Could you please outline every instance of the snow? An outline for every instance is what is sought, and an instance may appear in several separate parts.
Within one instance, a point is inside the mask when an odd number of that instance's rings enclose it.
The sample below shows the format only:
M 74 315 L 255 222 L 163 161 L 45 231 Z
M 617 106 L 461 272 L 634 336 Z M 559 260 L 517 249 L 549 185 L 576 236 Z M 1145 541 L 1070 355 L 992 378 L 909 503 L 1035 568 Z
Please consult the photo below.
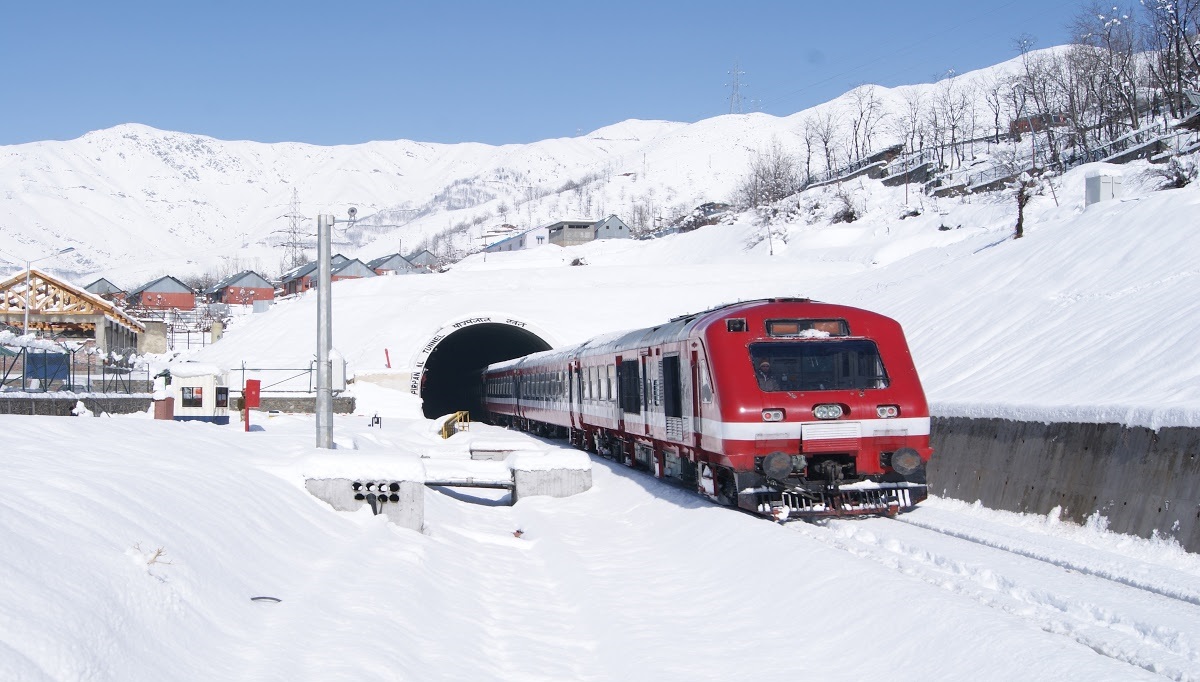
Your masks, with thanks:
M 755 678 L 785 680 L 807 675 L 846 680 L 882 674 L 894 679 L 1157 679 L 1144 667 L 1156 665 L 1177 680 L 1196 676 L 1200 617 L 1190 599 L 1200 585 L 1200 559 L 1165 545 L 1060 524 L 935 500 L 909 516 L 914 524 L 951 526 L 966 542 L 884 519 L 827 525 L 777 524 L 716 507 L 693 495 L 605 461 L 593 461 L 594 489 L 569 499 L 530 497 L 511 507 L 426 491 L 426 528 L 420 533 L 397 528 L 368 512 L 335 512 L 302 489 L 305 476 L 403 477 L 397 452 L 421 452 L 452 465 L 471 437 L 492 443 L 518 435 L 478 424 L 446 441 L 431 439 L 423 420 L 389 419 L 381 430 L 352 415 L 334 418 L 339 439 L 353 439 L 358 450 L 315 451 L 310 417 L 284 415 L 264 420 L 262 431 L 136 418 L 0 417 L 6 432 L 5 476 L 0 481 L 0 567 L 7 587 L 0 599 L 0 678 L 25 680 L 398 679 L 729 679 L 753 670 Z M 1054 564 L 991 550 L 980 539 L 1054 559 Z M 1152 585 L 1155 593 L 1103 578 L 1108 571 Z
M 689 492 L 545 440 L 477 423 L 445 440 L 406 387 L 429 341 L 476 317 L 518 321 L 556 347 L 753 297 L 804 296 L 876 310 L 902 322 L 935 414 L 1057 421 L 1109 421 L 1142 427 L 1200 426 L 1198 276 L 1200 189 L 1158 190 L 1148 166 L 1094 164 L 1073 170 L 1028 205 L 1025 238 L 1013 240 L 1014 202 L 999 194 L 935 200 L 861 179 L 845 185 L 864 210 L 856 223 L 830 223 L 833 187 L 804 194 L 772 234 L 774 256 L 753 216 L 645 242 L 619 240 L 470 257 L 444 274 L 340 282 L 334 285 L 334 344 L 350 364 L 357 413 L 335 416 L 335 450 L 317 450 L 311 415 L 254 414 L 254 429 L 128 416 L 1 416 L 0 537 L 0 679 L 143 681 L 237 679 L 504 680 L 891 679 L 1200 680 L 1200 559 L 1162 537 L 1146 540 L 1109 533 L 1100 515 L 1081 528 L 1047 516 L 1010 514 L 936 497 L 900 518 L 779 524 L 718 507 Z M 202 184 L 220 185 L 246 164 L 267 176 L 303 157 L 308 171 L 338 161 L 368 180 L 334 182 L 326 195 L 383 196 L 396 188 L 367 171 L 386 161 L 414 177 L 435 164 L 443 179 L 523 158 L 546 173 L 607 159 L 614 171 L 642 173 L 644 146 L 657 187 L 696 185 L 698 196 L 730 184 L 744 155 L 721 157 L 712 140 L 749 150 L 782 120 L 753 114 L 687 124 L 625 122 L 580 138 L 501 148 L 394 142 L 343 148 L 227 143 L 130 125 L 85 136 L 89 157 L 60 142 L 5 149 L 0 175 L 24 164 L 35 188 L 47 172 L 20 160 L 48 149 L 80 171 L 108 167 L 133 140 L 156 152 L 129 164 L 149 176 L 175 163 Z M 592 468 L 593 489 L 570 498 L 526 497 L 510 507 L 503 492 L 424 491 L 425 528 L 401 529 L 369 511 L 337 512 L 304 490 L 306 478 L 418 480 L 506 476 L 509 468 L 584 468 Z M 308 366 L 315 348 L 316 296 L 307 294 L 235 321 L 222 341 L 184 356 L 207 369 Z M 66 225 L 59 210 L 118 215 L 113 203 L 46 191 L 43 219 Z M 1123 174 L 1125 198 L 1083 207 L 1087 173 Z M 103 225 L 114 261 L 150 240 Z M 162 207 L 185 204 L 191 196 L 147 179 Z M 170 248 L 196 253 L 187 234 L 162 237 Z M 473 461 L 471 451 L 511 451 L 507 461 Z M 643 181 L 613 172 L 628 189 Z M 264 193 L 248 183 L 229 194 Z M 703 171 L 714 152 L 719 170 Z M 327 180 L 313 171 L 310 190 Z

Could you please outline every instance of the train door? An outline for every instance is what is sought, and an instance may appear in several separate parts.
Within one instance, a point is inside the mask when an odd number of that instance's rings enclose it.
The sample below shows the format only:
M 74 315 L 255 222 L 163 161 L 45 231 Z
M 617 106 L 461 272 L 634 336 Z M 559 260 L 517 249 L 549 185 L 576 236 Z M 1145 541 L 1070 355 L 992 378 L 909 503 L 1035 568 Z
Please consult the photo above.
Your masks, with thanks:
M 626 382 L 623 370 L 624 366 L 622 356 L 616 356 L 614 365 L 616 377 L 613 377 L 615 384 L 615 393 L 613 403 L 616 407 L 615 412 L 615 419 L 618 432 L 625 433 L 625 408 Z
M 572 429 L 582 430 L 583 426 L 581 417 L 582 409 L 582 382 L 579 359 L 575 358 L 570 361 L 568 365 L 568 408 L 570 412 L 570 424 Z
M 650 361 L 650 350 L 646 349 L 639 352 L 640 381 L 642 429 L 642 435 L 650 435 L 650 429 L 651 413 L 650 406 L 653 398 L 652 387 L 653 386 L 648 369 Z
M 697 351 L 693 350 L 690 357 L 691 395 L 691 431 L 689 439 L 693 447 L 699 448 L 701 444 L 701 406 L 700 402 L 701 368 Z
M 683 442 L 683 390 L 680 354 L 664 354 L 662 361 L 663 391 L 663 408 L 666 425 L 666 438 L 678 442 Z

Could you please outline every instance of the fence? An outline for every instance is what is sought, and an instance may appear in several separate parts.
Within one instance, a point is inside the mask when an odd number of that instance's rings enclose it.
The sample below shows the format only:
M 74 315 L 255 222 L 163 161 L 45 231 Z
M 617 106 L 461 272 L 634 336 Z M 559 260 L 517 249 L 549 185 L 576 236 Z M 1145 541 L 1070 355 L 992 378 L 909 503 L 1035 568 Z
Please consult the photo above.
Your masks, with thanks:
M 88 348 L 52 350 L 26 346 L 0 345 L 0 391 L 9 393 L 13 392 L 34 393 L 52 392 L 140 394 L 150 393 L 152 384 L 148 367 L 136 367 L 129 360 L 132 356 L 132 352 L 117 356 L 112 354 L 102 355 Z

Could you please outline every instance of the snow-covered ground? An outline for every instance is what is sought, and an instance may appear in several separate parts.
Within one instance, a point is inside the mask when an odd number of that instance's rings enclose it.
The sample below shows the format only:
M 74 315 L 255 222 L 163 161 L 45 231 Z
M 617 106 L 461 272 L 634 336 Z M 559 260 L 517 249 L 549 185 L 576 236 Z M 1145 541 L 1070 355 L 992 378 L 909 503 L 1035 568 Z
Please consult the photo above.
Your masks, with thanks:
M 799 217 L 776 230 L 773 257 L 750 219 L 646 243 L 618 242 L 468 259 L 448 274 L 339 283 L 334 287 L 335 344 L 361 378 L 352 385 L 360 414 L 335 418 L 337 450 L 317 451 L 311 416 L 256 417 L 255 430 L 129 417 L 70 418 L 0 417 L 4 443 L 0 456 L 0 680 L 642 680 L 753 679 L 1058 680 L 1200 679 L 1200 559 L 1169 543 L 1108 534 L 1100 517 L 1084 528 L 935 498 L 902 519 L 779 525 L 710 504 L 681 490 L 597 459 L 592 490 L 568 499 L 528 498 L 510 507 L 492 497 L 427 490 L 425 531 L 400 530 L 368 512 L 337 513 L 302 488 L 307 475 L 365 476 L 419 457 L 462 462 L 472 440 L 527 439 L 479 424 L 445 441 L 436 437 L 416 398 L 386 385 L 385 348 L 401 378 L 412 355 L 441 328 L 485 311 L 529 321 L 557 345 L 741 298 L 798 294 L 880 310 L 903 322 L 936 412 L 1046 419 L 1112 420 L 1132 424 L 1200 424 L 1197 276 L 1197 187 L 1152 193 L 1144 167 L 1125 168 L 1127 198 L 1083 208 L 1083 178 L 1093 167 L 1073 172 L 1031 206 L 1025 239 L 1011 240 L 1012 202 L 990 197 L 922 204 L 924 214 L 902 220 L 903 190 L 856 184 L 867 216 L 849 225 Z M 237 320 L 224 340 L 192 356 L 216 365 L 307 362 L 315 347 L 315 297 L 307 296 Z M 559 447 L 529 438 L 530 449 Z
M 481 425 L 441 442 L 423 420 L 386 417 L 381 430 L 360 417 L 337 417 L 339 450 L 315 452 L 311 418 L 286 415 L 260 420 L 261 430 L 125 418 L 0 417 L 6 434 L 5 475 L 0 480 L 0 575 L 0 678 L 7 680 L 561 680 L 834 679 L 1119 680 L 1200 678 L 1200 559 L 1167 545 L 935 499 L 900 522 L 884 519 L 784 526 L 715 506 L 685 491 L 603 461 L 595 461 L 593 490 L 568 499 L 526 498 L 514 506 L 427 490 L 425 532 L 401 530 L 369 512 L 336 513 L 301 488 L 306 474 L 369 471 L 391 457 L 463 458 L 471 440 L 523 437 Z M 387 414 L 408 409 L 381 396 L 368 408 Z

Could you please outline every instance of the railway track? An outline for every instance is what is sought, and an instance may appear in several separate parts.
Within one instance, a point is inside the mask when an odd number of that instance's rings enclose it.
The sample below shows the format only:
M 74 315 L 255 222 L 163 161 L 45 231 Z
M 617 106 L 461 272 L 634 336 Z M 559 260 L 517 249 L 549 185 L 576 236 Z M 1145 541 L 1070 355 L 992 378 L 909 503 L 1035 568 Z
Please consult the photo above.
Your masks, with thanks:
M 941 509 L 922 508 L 901 517 L 830 521 L 823 523 L 788 523 L 788 527 L 823 543 L 999 611 L 1103 655 L 1169 680 L 1200 680 L 1200 573 L 1185 560 L 1177 567 L 1140 559 L 1131 552 L 1115 552 L 1001 523 L 989 522 Z

